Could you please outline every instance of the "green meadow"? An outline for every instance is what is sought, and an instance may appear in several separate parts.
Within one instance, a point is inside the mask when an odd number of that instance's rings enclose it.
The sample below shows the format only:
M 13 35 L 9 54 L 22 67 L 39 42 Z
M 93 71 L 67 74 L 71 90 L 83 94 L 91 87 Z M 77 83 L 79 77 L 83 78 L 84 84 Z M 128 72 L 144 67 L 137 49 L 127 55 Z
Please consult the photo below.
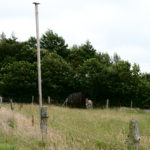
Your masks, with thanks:
M 140 150 L 150 150 L 150 112 L 138 109 L 121 108 L 105 109 L 95 109 L 89 110 L 83 109 L 65 108 L 65 107 L 49 105 L 48 110 L 47 135 L 42 135 L 40 129 L 39 105 L 30 105 L 24 104 L 22 108 L 20 104 L 14 104 L 14 111 L 11 111 L 9 104 L 3 104 L 0 110 L 0 150 L 128 150 L 126 141 L 127 141 L 129 129 L 129 123 L 130 119 L 134 119 L 138 121 L 139 128 L 141 140 L 140 141 Z

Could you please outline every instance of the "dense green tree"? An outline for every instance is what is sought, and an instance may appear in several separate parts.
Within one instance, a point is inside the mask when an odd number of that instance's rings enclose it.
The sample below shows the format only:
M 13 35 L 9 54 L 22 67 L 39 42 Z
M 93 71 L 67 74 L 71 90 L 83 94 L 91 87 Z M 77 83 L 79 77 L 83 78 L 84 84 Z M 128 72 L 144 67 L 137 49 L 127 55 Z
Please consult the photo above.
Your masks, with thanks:
M 96 51 L 93 47 L 89 41 L 86 41 L 86 43 L 80 46 L 74 45 L 71 49 L 71 50 L 70 54 L 68 58 L 69 62 L 71 62 L 71 63 L 74 69 L 75 68 L 76 68 L 83 64 L 84 62 L 85 61 L 91 58 L 94 58 L 96 55 Z
M 67 57 L 69 53 L 68 45 L 66 44 L 64 39 L 60 36 L 57 36 L 59 35 L 55 33 L 51 30 L 49 30 L 44 34 L 42 35 L 40 45 L 41 43 L 41 48 L 46 49 L 50 52 L 54 52 L 63 57 L 63 58 L 67 58 Z
M 42 72 L 43 86 L 43 90 L 44 96 L 48 96 L 48 95 L 55 99 L 60 100 L 64 100 L 65 97 L 71 92 L 73 88 L 72 89 L 73 72 L 71 66 L 60 56 L 55 53 L 51 53 L 44 57 L 43 56 L 42 63 Z
M 35 37 L 30 37 L 26 42 L 27 49 L 30 50 L 36 49 L 37 41 Z
M 37 79 L 36 64 L 32 64 L 28 62 L 24 61 L 15 61 L 11 64 L 9 64 L 4 67 L 1 68 L 0 73 L 2 77 L 1 78 L 0 86 L 1 92 L 1 93 L 4 97 L 21 98 L 31 97 L 33 95 L 37 95 Z
M 93 47 L 89 41 L 87 41 L 81 45 L 74 45 L 70 50 L 64 39 L 57 34 L 50 30 L 48 30 L 41 38 L 42 79 L 43 93 L 43 97 L 51 96 L 55 101 L 60 102 L 66 98 L 70 93 L 77 92 L 82 92 L 88 97 L 94 100 L 95 104 L 99 103 L 103 105 L 105 104 L 107 98 L 110 98 L 110 106 L 130 106 L 131 99 L 133 102 L 133 106 L 136 107 L 146 108 L 150 108 L 150 73 L 141 73 L 139 65 L 135 64 L 132 65 L 127 61 L 122 60 L 116 53 L 112 58 L 106 53 L 97 52 Z M 34 37 L 30 37 L 27 41 L 21 42 L 17 41 L 17 38 L 12 34 L 11 38 L 6 38 L 6 36 L 3 32 L 0 36 L 0 95 L 7 97 L 11 97 L 15 99 L 24 102 L 31 101 L 30 99 L 32 95 L 37 96 L 37 64 L 36 66 L 37 59 L 36 40 Z M 25 99 L 21 99 L 19 98 L 27 98 Z
M 11 38 L 7 39 L 3 38 L 5 39 L 0 40 L 0 67 L 3 63 L 3 60 L 6 64 L 6 57 L 9 57 L 9 61 L 11 57 L 15 57 L 13 58 L 11 59 L 14 60 L 15 60 L 16 55 L 19 53 L 22 48 L 23 48 L 24 44 L 23 42 L 19 42 L 15 40 L 17 39 L 13 39 Z
M 131 86 L 131 65 L 128 61 L 124 61 L 116 59 L 115 63 L 113 65 L 113 67 L 112 65 L 114 71 L 111 73 L 113 73 L 111 78 L 112 82 L 112 84 L 111 97 L 116 101 L 112 102 L 115 104 L 115 103 L 120 106 L 123 105 L 129 105 L 131 100 L 129 99 Z
M 113 62 L 116 64 L 121 61 L 120 55 L 119 57 L 117 53 L 114 53 L 113 58 Z
M 82 88 L 82 91 L 88 96 L 96 101 L 101 102 L 105 99 L 108 93 L 106 88 L 107 88 L 105 83 L 106 81 L 107 76 L 106 73 L 105 66 L 99 62 L 96 58 L 91 58 L 84 62 L 84 64 L 78 68 L 78 79 Z
M 97 53 L 95 57 L 99 62 L 107 66 L 107 67 L 111 65 L 112 63 L 110 56 L 106 53 Z
M 138 96 L 136 97 L 139 98 L 135 101 L 135 105 L 136 107 L 145 108 L 150 108 L 150 82 L 148 82 L 145 80 L 141 80 L 139 87 L 139 92 L 137 92 Z

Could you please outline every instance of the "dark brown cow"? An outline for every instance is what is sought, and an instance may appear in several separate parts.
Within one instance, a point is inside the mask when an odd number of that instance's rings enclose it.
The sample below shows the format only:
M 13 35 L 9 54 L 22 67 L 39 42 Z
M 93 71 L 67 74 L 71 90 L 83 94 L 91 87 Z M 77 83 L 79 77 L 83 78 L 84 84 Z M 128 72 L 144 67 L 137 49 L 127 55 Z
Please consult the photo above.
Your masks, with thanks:
M 85 108 L 86 98 L 81 92 L 77 92 L 79 93 L 73 93 L 69 95 L 66 99 L 64 103 L 64 106 L 67 106 L 81 108 Z

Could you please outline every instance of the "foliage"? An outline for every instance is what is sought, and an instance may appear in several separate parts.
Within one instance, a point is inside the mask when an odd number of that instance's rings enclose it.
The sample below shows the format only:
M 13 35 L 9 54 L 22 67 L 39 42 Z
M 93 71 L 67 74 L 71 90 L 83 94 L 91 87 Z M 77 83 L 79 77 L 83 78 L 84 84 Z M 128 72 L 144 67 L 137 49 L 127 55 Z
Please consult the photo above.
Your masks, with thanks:
M 3 77 L 2 76 L 1 85 L 1 94 L 4 96 L 8 97 L 23 98 L 30 97 L 33 95 L 37 95 L 36 93 L 37 89 L 36 76 L 36 64 L 32 64 L 28 62 L 24 61 L 14 61 L 13 63 L 1 68 L 1 73 Z
M 96 50 L 88 40 L 84 44 L 78 45 L 74 45 L 70 49 L 63 38 L 49 29 L 41 38 L 41 58 L 43 97 L 47 99 L 47 96 L 49 96 L 55 100 L 55 102 L 62 102 L 70 94 L 76 92 L 81 92 L 89 98 L 93 100 L 95 105 L 100 104 L 105 106 L 106 99 L 110 99 L 110 106 L 130 106 L 132 100 L 133 104 L 133 107 L 150 108 L 150 73 L 141 73 L 139 65 L 135 64 L 131 65 L 131 63 L 123 60 L 115 53 L 112 59 L 107 53 L 97 52 Z M 37 63 L 36 37 L 30 37 L 27 41 L 21 42 L 17 41 L 17 38 L 12 34 L 11 38 L 6 38 L 6 36 L 3 32 L 0 36 L 0 95 L 7 98 L 10 97 L 17 100 L 17 99 L 22 102 L 29 102 L 28 97 L 34 96 L 38 98 L 37 85 Z
M 67 49 L 68 45 L 64 43 L 66 42 L 65 41 L 62 37 L 58 36 L 59 35 L 55 33 L 54 34 L 52 30 L 48 30 L 42 37 L 41 40 L 40 45 L 41 43 L 41 48 L 46 49 L 50 52 L 55 52 L 59 55 L 65 58 L 68 56 L 69 50 Z
M 42 58 L 42 70 L 43 86 L 43 90 L 44 96 L 48 96 L 50 95 L 54 98 L 59 100 L 63 99 L 64 100 L 66 96 L 70 93 L 72 87 L 70 86 L 72 85 L 73 73 L 71 66 L 60 56 L 55 53 L 51 53 Z
M 96 51 L 93 47 L 89 41 L 86 41 L 86 43 L 80 46 L 74 45 L 71 49 L 71 51 L 68 57 L 69 62 L 73 65 L 72 66 L 74 69 L 82 65 L 84 62 L 85 61 L 88 59 L 95 57 L 96 53 Z
M 11 59 L 14 61 L 16 54 L 18 54 L 20 50 L 21 48 L 22 50 L 23 44 L 24 43 L 18 42 L 17 43 L 16 39 L 12 39 L 12 38 L 7 39 L 3 38 L 5 39 L 0 40 L 0 66 L 4 65 L 3 64 L 3 60 L 5 64 L 7 60 L 7 58 L 6 58 L 7 56 L 10 61 L 11 57 L 15 57 Z

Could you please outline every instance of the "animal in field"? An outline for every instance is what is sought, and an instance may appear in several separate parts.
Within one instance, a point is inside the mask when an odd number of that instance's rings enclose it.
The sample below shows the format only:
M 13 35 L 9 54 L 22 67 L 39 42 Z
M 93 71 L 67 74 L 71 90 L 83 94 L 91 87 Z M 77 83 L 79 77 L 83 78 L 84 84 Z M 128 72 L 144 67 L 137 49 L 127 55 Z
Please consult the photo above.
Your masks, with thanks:
M 85 108 L 90 109 L 88 108 L 93 108 L 93 104 L 92 100 L 88 100 L 85 96 L 85 95 L 80 92 L 76 93 L 73 93 L 68 96 L 65 101 L 63 105 L 65 106 L 74 107 L 81 108 Z
M 67 106 L 81 108 L 85 108 L 85 103 L 86 99 L 85 95 L 80 92 L 76 93 L 73 93 L 71 94 L 65 99 L 64 106 Z
M 87 109 L 92 109 L 93 107 L 93 101 L 88 99 L 87 97 L 86 100 L 86 104 L 85 104 Z

